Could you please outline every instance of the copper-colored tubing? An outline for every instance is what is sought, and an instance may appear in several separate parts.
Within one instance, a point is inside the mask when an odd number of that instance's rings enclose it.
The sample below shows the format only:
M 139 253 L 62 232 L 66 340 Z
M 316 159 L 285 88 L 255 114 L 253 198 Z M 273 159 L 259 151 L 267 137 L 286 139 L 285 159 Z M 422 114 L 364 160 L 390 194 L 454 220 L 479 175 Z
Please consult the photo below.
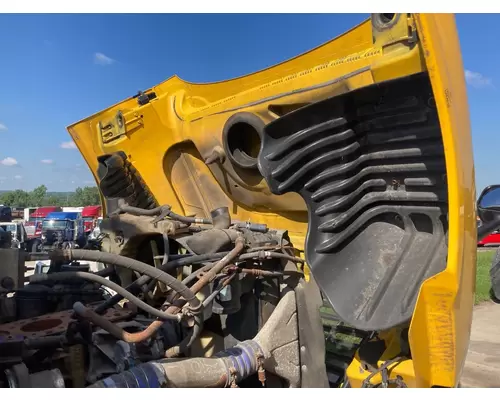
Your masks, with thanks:
M 130 333 L 125 331 L 121 328 L 79 303 L 75 303 L 74 310 L 77 314 L 105 330 L 117 338 L 128 343 L 136 343 L 144 341 L 150 338 L 163 324 L 163 320 L 155 320 L 143 331 L 135 333 Z M 199 280 L 189 289 L 196 294 L 242 252 L 245 243 L 243 237 L 238 237 L 235 242 L 235 247 L 225 256 L 220 260 Z M 166 354 L 173 358 L 188 344 L 182 343 L 167 350 Z M 187 301 L 181 300 L 175 305 L 170 306 L 166 311 L 173 314 L 178 312 Z M 188 336 L 190 342 L 194 341 L 194 335 Z

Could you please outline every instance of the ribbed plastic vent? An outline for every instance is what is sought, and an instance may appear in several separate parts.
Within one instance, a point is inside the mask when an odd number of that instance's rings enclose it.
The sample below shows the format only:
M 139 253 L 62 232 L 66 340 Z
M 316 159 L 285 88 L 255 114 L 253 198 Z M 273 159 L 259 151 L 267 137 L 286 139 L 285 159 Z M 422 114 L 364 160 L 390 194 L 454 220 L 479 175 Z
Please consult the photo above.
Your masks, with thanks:
M 427 74 L 420 74 L 360 89 L 301 108 L 274 121 L 265 128 L 261 152 L 259 156 L 259 168 L 274 194 L 297 192 L 304 198 L 309 211 L 309 226 L 306 244 L 306 258 L 319 285 L 340 318 L 353 327 L 369 331 L 386 329 L 403 323 L 411 317 L 420 285 L 423 280 L 445 269 L 447 252 L 447 189 L 445 159 L 438 117 L 429 80 Z
M 157 202 L 141 178 L 138 172 L 127 159 L 125 153 L 121 152 L 118 152 L 98 157 L 99 166 L 97 171 L 100 181 L 99 185 L 100 189 L 107 201 L 107 207 L 108 214 L 114 211 L 117 205 L 117 199 L 124 199 L 130 206 L 142 208 L 146 209 L 150 209 L 158 206 Z

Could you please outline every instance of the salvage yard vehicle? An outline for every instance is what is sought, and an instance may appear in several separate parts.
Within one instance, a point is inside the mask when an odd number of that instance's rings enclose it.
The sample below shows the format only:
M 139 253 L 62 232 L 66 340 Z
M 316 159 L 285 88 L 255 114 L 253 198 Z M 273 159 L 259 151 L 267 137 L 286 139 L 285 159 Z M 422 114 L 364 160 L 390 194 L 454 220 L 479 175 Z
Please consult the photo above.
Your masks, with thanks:
M 485 225 L 489 231 L 488 225 L 495 224 L 500 220 L 500 185 L 491 185 L 483 190 L 478 199 L 478 212 L 481 222 L 479 226 L 481 228 Z M 491 292 L 493 298 L 500 302 L 500 246 L 496 252 L 495 256 L 493 258 L 490 270 Z M 485 239 L 495 236 L 495 233 L 489 235 L 479 243 L 485 243 Z M 490 239 L 492 243 L 496 239 Z
M 83 219 L 82 219 L 79 212 L 52 212 L 46 216 L 42 223 L 41 247 L 43 252 L 52 249 L 61 249 L 75 247 L 77 246 L 82 247 L 85 245 L 86 239 Z
M 176 76 L 68 127 L 70 134 L 98 183 L 103 206 L 98 249 L 57 249 L 49 253 L 50 271 L 33 275 L 28 286 L 2 301 L 16 301 L 17 314 L 7 315 L 0 329 L 0 361 L 9 387 L 249 387 L 458 387 L 468 347 L 474 296 L 477 234 L 474 171 L 464 72 L 454 17 L 446 14 L 373 14 L 370 19 L 331 41 L 293 59 L 247 76 L 211 84 L 189 84 Z M 349 355 L 342 354 L 323 337 L 333 316 L 358 336 Z M 16 255 L 9 273 L 12 290 L 20 278 L 18 258 L 35 259 L 38 255 Z M 103 262 L 108 267 L 96 273 L 69 264 L 74 260 Z M 44 361 L 35 364 L 26 356 L 43 348 Z M 480 226 L 479 239 L 500 226 L 494 223 Z M 106 287 L 117 293 L 111 296 L 96 293 Z
M 493 246 L 499 246 L 500 244 L 500 230 L 496 230 L 481 240 L 479 240 L 477 245 L 478 247 Z M 478 228 L 483 224 L 478 215 L 478 220 L 477 225 L 478 223 Z
M 0 206 L 0 222 L 11 222 L 12 220 L 12 212 L 11 207 L 5 206 L 1 205 L 3 206 Z
M 61 207 L 53 206 L 45 206 L 43 207 L 38 207 L 34 212 L 29 215 L 28 221 L 26 221 L 24 225 L 29 239 L 33 241 L 31 252 L 36 252 L 39 248 L 41 244 L 42 226 L 42 221 L 49 213 L 54 212 L 61 211 Z
M 21 222 L 16 222 L 0 222 L 0 227 L 3 231 L 8 232 L 12 235 L 12 247 L 20 249 L 29 250 L 31 249 L 29 239 L 28 239 L 25 231 L 24 226 Z
M 96 227 L 98 223 L 101 216 L 102 209 L 98 204 L 94 206 L 85 206 L 82 210 L 81 215 L 84 222 L 85 231 L 86 235 L 90 235 Z

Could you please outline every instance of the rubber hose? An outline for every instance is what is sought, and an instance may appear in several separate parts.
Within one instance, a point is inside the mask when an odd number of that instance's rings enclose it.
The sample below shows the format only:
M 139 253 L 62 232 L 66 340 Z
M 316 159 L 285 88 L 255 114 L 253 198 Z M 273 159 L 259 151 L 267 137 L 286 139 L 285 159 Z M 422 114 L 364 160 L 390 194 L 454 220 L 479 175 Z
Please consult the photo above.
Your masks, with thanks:
M 187 265 L 194 264 L 214 259 L 220 259 L 227 255 L 230 252 L 221 252 L 210 254 L 189 256 L 171 261 L 162 265 L 158 268 L 166 273 L 172 269 Z M 151 280 L 150 276 L 145 275 L 136 280 L 125 288 L 133 294 L 137 294 L 141 291 L 141 287 L 146 284 Z M 122 298 L 118 293 L 99 305 L 95 310 L 98 314 L 102 313 L 108 308 L 117 304 Z M 151 290 L 149 285 L 147 291 Z M 155 284 L 156 280 L 150 283 Z M 187 284 L 184 280 L 182 283 Z
M 177 214 L 170 210 L 170 206 L 163 206 L 157 207 L 153 209 L 148 210 L 131 206 L 123 205 L 118 207 L 120 211 L 133 215 L 140 216 L 155 216 L 159 215 L 163 213 L 167 216 L 174 220 L 188 224 L 196 223 L 203 224 L 212 224 L 212 220 L 200 218 L 191 217 L 187 217 Z
M 198 293 L 203 287 L 213 280 L 214 277 L 219 273 L 243 251 L 245 243 L 244 237 L 238 236 L 235 241 L 235 247 L 224 257 L 219 261 L 202 276 L 191 288 L 194 293 Z M 180 346 L 174 346 L 165 352 L 166 357 L 178 357 L 181 353 L 178 352 L 181 350 Z M 176 313 L 182 306 L 183 301 L 181 304 L 177 304 L 170 306 L 167 310 L 167 312 Z
M 175 213 L 171 211 L 166 215 L 170 218 L 177 221 L 187 224 L 197 223 L 198 224 L 212 224 L 212 221 L 208 219 L 191 217 L 186 217 Z
M 219 252 L 217 253 L 186 256 L 181 258 L 177 258 L 159 267 L 160 270 L 168 272 L 172 269 L 192 264 L 196 264 L 205 261 L 210 261 L 220 259 L 227 255 L 230 252 Z M 253 258 L 280 258 L 299 263 L 305 263 L 302 259 L 282 253 L 262 251 L 243 254 L 239 256 L 237 260 L 245 260 Z M 149 282 L 151 278 L 148 276 L 142 276 L 142 277 L 133 282 L 125 288 L 134 294 L 138 294 L 141 290 L 141 287 Z M 117 304 L 122 298 L 118 293 L 100 305 L 94 310 L 99 314 L 103 313 L 108 308 Z M 187 284 L 197 277 L 199 272 L 207 269 L 205 267 L 194 272 L 182 281 L 182 283 Z M 150 291 L 155 283 L 150 282 L 146 291 Z
M 221 283 L 220 287 L 215 290 L 208 296 L 207 296 L 203 302 L 203 306 L 204 308 L 208 306 L 221 291 L 233 280 L 236 275 L 237 274 L 233 274 L 226 279 Z
M 144 331 L 134 333 L 128 333 L 118 326 L 112 323 L 92 310 L 85 307 L 80 303 L 75 303 L 74 308 L 75 312 L 97 325 L 119 339 L 129 343 L 136 343 L 144 341 L 150 338 L 164 323 L 160 320 L 153 321 Z M 203 276 L 192 288 L 192 293 L 196 293 L 210 281 L 212 276 L 214 276 L 218 273 L 228 264 L 237 257 L 244 247 L 244 238 L 238 237 L 235 242 L 235 248 L 233 249 L 210 269 L 209 273 Z M 167 308 L 167 312 L 174 314 L 180 310 L 183 304 L 178 303 Z M 178 356 L 175 353 L 181 346 L 174 346 L 172 352 L 169 348 L 166 353 L 173 357 Z M 193 342 L 196 338 L 197 331 L 193 329 Z M 200 302 L 200 310 L 202 310 L 202 305 Z
M 177 279 L 166 273 L 143 262 L 126 257 L 110 253 L 90 250 L 74 249 L 67 249 L 65 250 L 56 250 L 50 253 L 50 259 L 56 259 L 60 258 L 73 260 L 74 259 L 90 261 L 102 262 L 134 270 L 142 274 L 147 275 L 163 283 L 171 288 L 188 302 L 193 311 L 201 311 L 201 302 L 189 288 Z
M 216 259 L 220 259 L 227 255 L 230 252 L 219 252 L 217 253 L 188 256 L 173 260 L 159 267 L 160 270 L 168 272 L 172 269 L 187 265 L 200 263 L 204 261 L 210 261 Z M 264 251 L 259 251 L 257 252 L 252 252 L 240 255 L 237 259 L 242 261 L 254 258 L 276 258 L 285 259 L 294 262 L 303 264 L 305 262 L 300 258 L 288 255 L 283 253 Z M 141 292 L 141 287 L 149 282 L 147 291 L 150 291 L 155 283 L 150 281 L 150 276 L 143 276 L 132 283 L 125 288 L 134 294 Z M 119 302 L 122 298 L 118 293 L 99 306 L 94 311 L 100 314 L 108 308 L 113 306 Z M 182 281 L 183 284 L 188 284 L 198 276 L 199 272 L 206 271 L 212 267 L 211 265 L 199 269 L 191 274 Z
M 239 343 L 234 347 L 220 352 L 209 358 L 190 358 L 177 361 L 161 360 L 144 363 L 118 374 L 112 375 L 87 387 L 89 388 L 158 388 L 162 387 L 193 388 L 228 387 L 241 381 L 258 372 L 260 356 L 264 362 L 264 350 L 259 343 L 254 340 L 248 340 Z
M 170 208 L 170 206 L 163 205 L 152 209 L 146 209 L 125 205 L 122 200 L 117 208 L 119 209 L 117 210 L 127 213 L 138 216 L 155 216 L 161 214 L 162 211 L 171 209 Z
M 92 272 L 96 275 L 103 277 L 107 277 L 115 272 L 115 271 L 114 267 L 106 267 L 106 268 L 99 271 Z
M 282 253 L 266 251 L 260 251 L 254 252 L 244 254 L 238 257 L 238 260 L 245 260 L 255 258 L 263 259 L 268 258 L 278 258 L 283 259 L 297 263 L 304 264 L 304 260 L 298 257 L 297 257 Z
M 177 355 L 185 353 L 193 344 L 196 339 L 198 338 L 201 333 L 203 325 L 203 316 L 200 314 L 194 316 L 194 324 L 192 328 L 186 337 L 182 340 L 180 344 L 170 348 L 164 353 L 167 358 L 178 356 Z
M 163 233 L 162 236 L 164 244 L 164 253 L 163 257 L 162 264 L 166 264 L 168 261 L 168 257 L 170 250 L 170 245 L 168 235 L 165 233 Z
M 76 271 L 69 272 L 58 272 L 50 274 L 38 274 L 30 276 L 30 283 L 36 283 L 44 281 L 64 281 L 79 278 L 94 282 L 111 289 L 118 293 L 132 303 L 146 312 L 154 316 L 163 320 L 173 320 L 180 321 L 181 315 L 179 314 L 176 315 L 158 310 L 144 302 L 119 285 L 107 279 L 91 273 Z
M 219 260 L 225 256 L 230 252 L 222 252 L 207 254 L 198 255 L 194 255 L 177 259 L 170 261 L 165 265 L 160 267 L 163 270 L 168 272 L 172 269 L 192 264 L 197 264 L 206 261 L 210 261 Z

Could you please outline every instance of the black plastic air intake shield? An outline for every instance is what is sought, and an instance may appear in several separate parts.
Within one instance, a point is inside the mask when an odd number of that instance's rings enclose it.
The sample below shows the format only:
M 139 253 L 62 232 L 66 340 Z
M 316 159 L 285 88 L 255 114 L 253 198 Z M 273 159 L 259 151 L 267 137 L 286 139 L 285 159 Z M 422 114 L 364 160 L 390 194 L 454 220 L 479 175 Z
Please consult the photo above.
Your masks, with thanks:
M 309 223 L 306 241 L 306 260 L 321 289 L 340 318 L 353 327 L 363 330 L 383 330 L 405 323 L 411 318 L 420 286 L 424 280 L 445 269 L 447 254 L 447 188 L 444 150 L 436 107 L 427 74 L 419 74 L 376 84 L 309 105 L 275 120 L 265 127 L 259 161 L 259 168 L 273 193 L 298 192 L 306 202 L 309 214 Z
M 97 174 L 100 180 L 99 187 L 107 203 L 106 207 L 108 214 L 112 212 L 117 208 L 117 199 L 124 199 L 130 206 L 148 209 L 156 208 L 158 204 L 138 172 L 128 160 L 124 152 L 119 151 L 114 153 L 108 154 L 98 157 L 98 167 Z

